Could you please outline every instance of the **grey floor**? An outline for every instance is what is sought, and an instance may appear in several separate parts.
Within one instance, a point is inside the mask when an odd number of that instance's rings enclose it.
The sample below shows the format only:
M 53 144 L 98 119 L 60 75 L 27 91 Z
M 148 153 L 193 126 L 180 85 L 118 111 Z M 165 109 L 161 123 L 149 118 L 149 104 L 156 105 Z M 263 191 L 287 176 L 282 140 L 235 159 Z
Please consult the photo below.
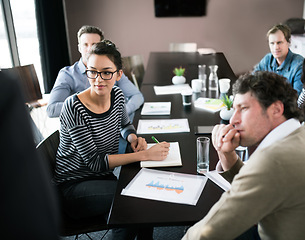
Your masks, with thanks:
M 186 227 L 182 226 L 176 226 L 172 227 L 155 227 L 154 230 L 153 239 L 156 240 L 177 240 L 182 238 L 184 234 Z M 78 240 L 87 240 L 91 238 L 91 239 L 96 240 L 100 239 L 104 236 L 103 240 L 109 240 L 109 238 L 107 235 L 106 231 L 101 231 L 99 232 L 94 232 L 87 234 L 91 237 L 89 238 L 88 236 L 84 235 L 78 236 Z M 74 240 L 76 236 L 70 236 L 68 237 L 62 237 L 61 240 Z

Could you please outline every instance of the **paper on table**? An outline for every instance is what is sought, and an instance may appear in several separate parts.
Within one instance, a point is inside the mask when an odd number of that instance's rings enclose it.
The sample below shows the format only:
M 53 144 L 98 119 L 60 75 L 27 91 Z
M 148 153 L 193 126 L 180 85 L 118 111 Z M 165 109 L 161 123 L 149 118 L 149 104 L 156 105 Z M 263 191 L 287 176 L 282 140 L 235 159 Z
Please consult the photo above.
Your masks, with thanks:
M 178 84 L 176 85 L 158 86 L 154 86 L 154 90 L 156 95 L 160 95 L 177 94 L 181 94 L 182 91 L 192 91 L 192 88 L 188 85 L 190 84 Z
M 195 107 L 204 109 L 210 111 L 215 112 L 219 111 L 225 107 L 224 103 L 219 99 L 207 98 L 197 98 L 199 99 L 195 100 L 194 105 Z
M 171 102 L 145 102 L 142 109 L 141 114 L 142 115 L 170 115 L 171 106 Z
M 122 190 L 121 194 L 124 195 L 142 198 L 183 204 L 196 205 L 198 200 L 205 185 L 207 180 L 205 176 L 176 173 L 156 170 L 152 169 L 142 168 L 138 173 L 126 187 L 126 188 Z
M 182 164 L 180 152 L 179 143 L 177 142 L 171 142 L 170 145 L 170 149 L 167 158 L 161 161 L 141 161 L 141 167 L 158 167 L 177 166 L 181 166 Z M 148 144 L 148 148 L 149 148 L 155 145 L 156 144 Z
M 139 122 L 137 132 L 139 134 L 146 134 L 167 133 L 187 132 L 191 131 L 190 130 L 189 124 L 187 118 L 182 118 L 178 119 L 156 119 L 150 120 L 140 119 Z
M 224 190 L 227 191 L 231 188 L 231 184 L 225 179 L 215 170 L 211 171 L 209 171 L 205 173 L 206 176 L 219 186 Z

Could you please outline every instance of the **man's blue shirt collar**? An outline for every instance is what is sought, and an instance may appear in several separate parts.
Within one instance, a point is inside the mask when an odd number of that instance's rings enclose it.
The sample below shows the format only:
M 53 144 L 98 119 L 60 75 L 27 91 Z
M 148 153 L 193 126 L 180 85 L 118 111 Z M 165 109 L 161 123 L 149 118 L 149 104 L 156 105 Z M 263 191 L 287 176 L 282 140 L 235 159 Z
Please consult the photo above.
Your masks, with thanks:
M 84 74 L 86 70 L 86 66 L 84 64 L 82 60 L 82 58 L 80 58 L 80 60 L 78 62 L 78 67 L 81 73 Z

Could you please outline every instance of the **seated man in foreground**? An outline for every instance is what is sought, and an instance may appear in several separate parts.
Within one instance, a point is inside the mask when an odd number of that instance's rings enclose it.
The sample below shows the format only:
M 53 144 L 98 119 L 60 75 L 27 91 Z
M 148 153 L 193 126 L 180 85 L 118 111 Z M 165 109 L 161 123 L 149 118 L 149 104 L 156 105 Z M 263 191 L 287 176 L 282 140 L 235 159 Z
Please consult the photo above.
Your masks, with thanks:
M 183 239 L 234 239 L 258 222 L 258 231 L 261 239 L 303 239 L 305 235 L 304 221 L 305 217 L 305 180 L 304 176 L 305 168 L 305 150 L 304 146 L 305 138 L 305 127 L 300 126 L 301 114 L 297 107 L 297 93 L 283 77 L 271 72 L 259 72 L 249 75 L 241 76 L 233 86 L 234 100 L 233 106 L 235 111 L 228 125 L 218 125 L 214 127 L 212 134 L 213 145 L 217 151 L 223 170 L 222 176 L 232 183 L 231 189 L 223 194 L 219 201 L 213 206 L 208 214 L 200 221 L 189 229 Z M 239 146 L 258 146 L 245 166 L 235 152 L 235 148 Z

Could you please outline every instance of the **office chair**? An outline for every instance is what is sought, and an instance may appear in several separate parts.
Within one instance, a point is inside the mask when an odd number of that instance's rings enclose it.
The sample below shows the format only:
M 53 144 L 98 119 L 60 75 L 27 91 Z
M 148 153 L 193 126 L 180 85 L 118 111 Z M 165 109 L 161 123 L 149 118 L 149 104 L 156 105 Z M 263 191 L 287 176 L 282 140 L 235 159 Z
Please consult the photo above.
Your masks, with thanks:
M 172 52 L 197 52 L 197 43 L 170 43 L 169 47 L 169 51 Z
M 129 78 L 138 89 L 140 89 L 142 82 L 143 82 L 144 74 L 145 73 L 143 59 L 141 55 L 133 55 L 131 56 L 127 56 L 122 58 L 123 60 L 123 71 L 125 75 Z
M 39 83 L 35 69 L 33 64 L 29 64 L 31 65 L 18 66 L 10 68 L 2 69 L 1 71 L 5 72 L 13 78 L 18 80 L 20 83 L 22 87 L 25 99 L 25 103 L 31 108 L 36 108 L 41 107 L 47 105 L 47 102 L 42 99 L 42 95 Z
M 216 53 L 216 50 L 212 48 L 199 48 L 196 50 L 200 53 L 198 54 L 211 54 Z
M 60 232 L 61 236 L 70 236 L 75 235 L 75 239 L 78 239 L 78 235 L 82 234 L 86 234 L 88 238 L 92 239 L 88 234 L 88 233 L 97 231 L 108 230 L 108 226 L 106 221 L 100 216 L 90 218 L 75 220 L 68 216 L 65 212 L 60 201 L 60 196 L 59 199 L 59 204 L 61 208 L 61 227 Z M 40 157 L 45 161 L 47 161 L 51 172 L 51 176 L 54 176 L 56 156 L 57 149 L 59 145 L 59 131 L 57 130 L 39 143 L 36 148 Z

